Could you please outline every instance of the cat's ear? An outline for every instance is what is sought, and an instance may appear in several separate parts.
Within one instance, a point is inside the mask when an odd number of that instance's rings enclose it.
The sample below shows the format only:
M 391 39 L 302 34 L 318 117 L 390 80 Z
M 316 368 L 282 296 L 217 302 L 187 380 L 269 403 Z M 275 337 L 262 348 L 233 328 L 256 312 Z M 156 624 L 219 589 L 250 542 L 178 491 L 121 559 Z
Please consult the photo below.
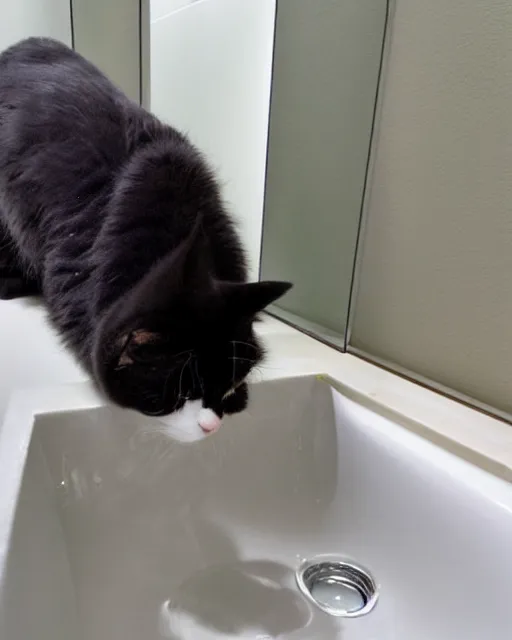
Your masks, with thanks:
M 108 318 L 98 332 L 93 352 L 93 363 L 96 379 L 103 384 L 110 373 L 126 369 L 138 362 L 152 359 L 151 354 L 160 353 L 159 345 L 163 337 L 158 333 L 142 329 L 130 330 L 118 330 L 116 324 L 112 318 Z
M 116 369 L 123 368 L 131 365 L 135 362 L 153 362 L 160 351 L 160 346 L 163 340 L 161 334 L 143 329 L 139 329 L 122 335 L 116 342 L 117 353 L 113 354 L 113 363 Z
M 287 282 L 271 281 L 265 281 L 253 283 L 224 283 L 221 287 L 222 294 L 229 312 L 237 315 L 251 317 L 256 315 L 285 294 L 293 285 Z
M 170 302 L 185 294 L 197 293 L 211 287 L 208 243 L 201 226 L 202 221 L 198 220 L 190 234 L 182 241 L 178 247 L 154 266 L 134 288 L 125 299 L 124 307 L 127 315 L 135 315 L 140 316 L 168 308 Z

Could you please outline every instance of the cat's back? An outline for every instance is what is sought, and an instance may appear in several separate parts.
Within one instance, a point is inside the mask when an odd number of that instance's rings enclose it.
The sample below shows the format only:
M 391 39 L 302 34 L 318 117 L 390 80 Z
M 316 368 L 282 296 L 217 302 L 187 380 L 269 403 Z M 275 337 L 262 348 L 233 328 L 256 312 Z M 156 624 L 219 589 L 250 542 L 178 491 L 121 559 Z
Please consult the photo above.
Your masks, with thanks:
M 14 45 L 0 53 L 0 92 L 2 103 L 11 102 L 11 106 L 19 108 L 35 103 L 42 107 L 51 103 L 58 97 L 64 100 L 69 107 L 73 103 L 83 108 L 94 104 L 101 108 L 112 107 L 117 108 L 129 102 L 122 92 L 96 67 L 76 52 L 64 44 L 48 38 L 29 38 Z
M 9 232 L 24 262 L 33 268 L 40 267 L 42 256 L 47 254 L 48 242 L 59 244 L 58 229 L 72 225 L 69 234 L 85 227 L 93 237 L 101 225 L 103 210 L 112 181 L 130 154 L 130 128 L 144 116 L 139 106 L 131 102 L 93 65 L 63 44 L 49 39 L 32 38 L 14 45 L 0 54 L 0 222 Z
M 0 65 L 4 69 L 8 69 L 10 65 L 24 65 L 28 68 L 30 64 L 50 65 L 59 63 L 79 60 L 80 56 L 69 47 L 63 43 L 52 38 L 40 37 L 29 37 L 14 44 L 4 50 L 0 54 Z M 18 66 L 16 70 L 21 71 L 23 66 Z
M 30 38 L 11 47 L 0 54 L 0 142 L 0 164 L 7 159 L 6 154 L 21 154 L 29 147 L 31 151 L 44 150 L 40 145 L 55 145 L 64 143 L 73 144 L 76 153 L 100 145 L 106 161 L 124 153 L 126 116 L 133 107 L 127 98 L 93 65 L 62 43 L 47 38 Z

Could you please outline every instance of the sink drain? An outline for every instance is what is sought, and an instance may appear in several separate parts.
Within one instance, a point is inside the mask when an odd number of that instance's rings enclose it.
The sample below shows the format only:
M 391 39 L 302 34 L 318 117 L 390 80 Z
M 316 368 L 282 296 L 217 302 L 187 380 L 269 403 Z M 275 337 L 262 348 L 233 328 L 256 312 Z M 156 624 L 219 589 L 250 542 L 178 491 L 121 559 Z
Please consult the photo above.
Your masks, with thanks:
M 324 612 L 336 617 L 357 617 L 369 613 L 375 605 L 378 597 L 378 590 L 375 582 L 367 570 L 351 562 L 333 557 L 321 556 L 302 563 L 296 573 L 297 584 L 302 593 L 312 602 Z

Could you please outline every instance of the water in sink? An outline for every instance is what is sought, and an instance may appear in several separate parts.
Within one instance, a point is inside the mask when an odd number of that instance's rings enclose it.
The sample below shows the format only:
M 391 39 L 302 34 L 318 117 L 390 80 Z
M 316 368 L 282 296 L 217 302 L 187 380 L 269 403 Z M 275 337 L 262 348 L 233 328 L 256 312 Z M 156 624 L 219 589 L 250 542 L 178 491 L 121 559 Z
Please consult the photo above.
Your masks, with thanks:
M 317 582 L 310 591 L 313 598 L 325 607 L 339 614 L 356 612 L 362 609 L 365 604 L 365 599 L 358 589 L 341 579 L 333 578 L 325 578 Z

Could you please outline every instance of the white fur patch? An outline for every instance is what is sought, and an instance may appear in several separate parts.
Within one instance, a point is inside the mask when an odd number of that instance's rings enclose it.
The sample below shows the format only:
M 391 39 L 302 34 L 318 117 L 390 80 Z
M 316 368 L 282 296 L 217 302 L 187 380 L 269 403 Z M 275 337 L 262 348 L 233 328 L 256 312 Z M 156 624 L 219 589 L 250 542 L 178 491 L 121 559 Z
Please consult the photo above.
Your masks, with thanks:
M 165 434 L 176 440 L 184 442 L 192 442 L 200 440 L 206 437 L 220 428 L 221 420 L 212 410 L 203 408 L 202 400 L 186 401 L 182 409 L 169 415 L 156 418 L 164 427 Z
M 202 408 L 202 400 L 186 401 L 182 409 L 166 416 L 158 417 L 157 420 L 165 426 L 165 433 L 174 439 L 185 442 L 192 442 L 204 438 L 207 434 L 203 431 L 199 425 L 199 414 Z

